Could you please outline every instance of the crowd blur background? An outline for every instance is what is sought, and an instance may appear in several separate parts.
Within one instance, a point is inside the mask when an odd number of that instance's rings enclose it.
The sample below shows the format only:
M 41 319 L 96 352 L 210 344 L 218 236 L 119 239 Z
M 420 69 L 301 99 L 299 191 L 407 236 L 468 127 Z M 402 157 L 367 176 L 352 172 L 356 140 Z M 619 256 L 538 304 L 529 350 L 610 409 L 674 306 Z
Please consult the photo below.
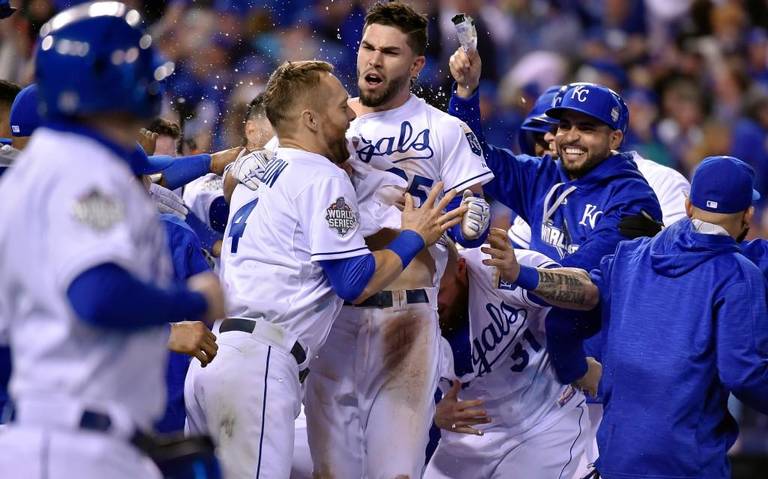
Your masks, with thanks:
M 460 11 L 475 18 L 483 67 L 481 106 L 486 136 L 491 143 L 516 149 L 516 130 L 539 94 L 549 86 L 574 81 L 591 81 L 610 86 L 624 97 L 630 107 L 630 130 L 623 148 L 638 150 L 643 156 L 677 169 L 689 177 L 699 161 L 709 155 L 732 154 L 754 165 L 764 201 L 751 235 L 766 237 L 768 226 L 768 0 L 416 0 L 409 3 L 429 16 L 428 62 L 415 87 L 416 93 L 441 109 L 446 107 L 452 86 L 447 61 L 458 45 L 451 18 Z M 332 62 L 352 95 L 356 95 L 355 78 L 356 53 L 369 1 L 320 0 L 124 0 L 144 14 L 159 50 L 178 67 L 170 80 L 167 115 L 184 116 L 185 149 L 189 151 L 212 151 L 240 144 L 243 120 L 249 101 L 262 90 L 272 70 L 285 60 L 322 59 Z M 80 1 L 74 0 L 10 0 L 20 12 L 0 23 L 0 78 L 28 85 L 33 79 L 32 58 L 39 29 L 53 14 Z M 741 419 L 744 427 L 739 446 L 742 452 L 768 451 L 767 418 L 743 410 Z

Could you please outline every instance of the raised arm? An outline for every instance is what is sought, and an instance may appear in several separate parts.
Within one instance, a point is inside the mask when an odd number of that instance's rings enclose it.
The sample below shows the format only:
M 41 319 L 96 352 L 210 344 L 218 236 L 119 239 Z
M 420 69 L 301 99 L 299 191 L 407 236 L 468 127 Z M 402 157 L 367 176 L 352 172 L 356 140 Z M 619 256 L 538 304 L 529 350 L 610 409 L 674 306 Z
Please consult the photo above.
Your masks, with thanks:
M 512 283 L 516 283 L 521 287 L 532 292 L 542 299 L 550 304 L 561 308 L 588 311 L 594 309 L 599 303 L 599 289 L 592 282 L 587 271 L 575 268 L 557 268 L 551 269 L 535 268 L 519 265 L 512 247 L 507 238 L 505 231 L 494 227 L 489 234 L 490 247 L 480 248 L 484 253 L 489 254 L 492 258 L 483 260 L 484 264 L 497 267 L 501 278 Z

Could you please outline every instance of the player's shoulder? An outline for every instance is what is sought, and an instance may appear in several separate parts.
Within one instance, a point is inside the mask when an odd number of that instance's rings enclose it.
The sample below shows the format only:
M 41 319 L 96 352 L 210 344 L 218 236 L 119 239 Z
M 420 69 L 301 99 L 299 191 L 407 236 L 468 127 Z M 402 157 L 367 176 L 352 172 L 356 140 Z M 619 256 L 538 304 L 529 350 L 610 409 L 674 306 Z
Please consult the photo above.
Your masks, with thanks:
M 656 162 L 652 160 L 644 158 L 636 152 L 632 152 L 639 171 L 652 186 L 656 182 L 662 182 L 666 184 L 680 184 L 689 185 L 688 180 L 681 173 L 674 169 Z

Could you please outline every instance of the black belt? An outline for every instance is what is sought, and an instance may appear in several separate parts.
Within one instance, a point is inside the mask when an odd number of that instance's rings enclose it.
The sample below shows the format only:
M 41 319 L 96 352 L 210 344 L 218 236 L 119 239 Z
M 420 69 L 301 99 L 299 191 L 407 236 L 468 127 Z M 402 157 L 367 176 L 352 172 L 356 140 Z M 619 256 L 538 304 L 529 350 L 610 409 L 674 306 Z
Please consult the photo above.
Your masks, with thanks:
M 361 303 L 356 305 L 348 302 L 343 303 L 346 305 L 353 305 L 359 307 L 366 307 L 387 308 L 392 307 L 394 303 L 392 291 L 381 291 L 371 296 Z M 428 303 L 429 302 L 426 290 L 422 289 L 417 289 L 413 290 L 406 290 L 406 304 Z
M 237 331 L 249 333 L 253 333 L 255 326 L 255 321 L 241 318 L 229 318 L 223 320 L 218 331 L 221 333 L 232 331 Z M 298 365 L 303 364 L 306 360 L 306 352 L 297 340 L 291 349 L 290 353 L 295 359 Z M 299 378 L 300 382 L 303 382 L 309 372 L 308 367 L 299 372 Z
M 108 433 L 112 428 L 112 421 L 110 416 L 106 414 L 89 410 L 85 410 L 82 414 L 78 426 L 80 429 L 97 432 Z M 129 439 L 129 442 L 144 453 L 149 454 L 155 441 L 153 437 L 136 429 Z M 16 411 L 13 405 L 9 403 L 5 407 L 4 415 L 9 418 L 9 422 L 16 422 Z

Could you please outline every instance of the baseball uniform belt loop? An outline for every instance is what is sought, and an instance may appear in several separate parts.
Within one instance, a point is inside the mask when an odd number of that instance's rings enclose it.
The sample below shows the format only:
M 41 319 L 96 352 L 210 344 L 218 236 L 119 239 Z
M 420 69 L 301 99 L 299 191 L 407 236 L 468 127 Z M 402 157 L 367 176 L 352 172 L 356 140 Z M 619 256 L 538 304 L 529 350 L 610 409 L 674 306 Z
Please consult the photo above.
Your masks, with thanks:
M 359 304 L 354 305 L 358 307 L 366 307 L 387 308 L 392 307 L 395 303 L 394 294 L 401 294 L 403 291 L 380 291 Z M 429 303 L 427 291 L 423 289 L 417 289 L 413 290 L 405 290 L 405 304 Z M 344 305 L 352 305 L 352 303 L 345 302 Z
M 306 362 L 307 358 L 306 350 L 298 341 L 294 341 L 289 350 L 280 339 L 284 337 L 284 333 L 281 328 L 261 320 L 256 320 L 241 318 L 227 318 L 222 321 L 219 328 L 219 333 L 223 333 L 231 331 L 237 331 L 249 333 L 253 334 L 255 330 L 261 337 L 284 347 L 295 359 L 300 368 Z M 299 371 L 299 379 L 302 383 L 309 372 L 309 368 L 304 368 Z

